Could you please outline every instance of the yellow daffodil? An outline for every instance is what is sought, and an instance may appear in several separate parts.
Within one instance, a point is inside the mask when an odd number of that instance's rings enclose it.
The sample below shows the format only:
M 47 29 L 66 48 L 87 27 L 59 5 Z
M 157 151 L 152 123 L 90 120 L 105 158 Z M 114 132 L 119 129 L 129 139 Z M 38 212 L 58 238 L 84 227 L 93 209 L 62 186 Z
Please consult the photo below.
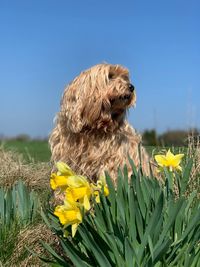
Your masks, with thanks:
M 157 163 L 161 168 L 166 167 L 168 167 L 170 171 L 178 170 L 182 171 L 182 169 L 180 165 L 181 161 L 181 160 L 184 156 L 184 154 L 179 154 L 173 155 L 175 154 L 171 153 L 170 148 L 165 155 L 157 155 L 156 154 L 155 159 Z
M 56 166 L 58 170 L 57 175 L 65 176 L 69 177 L 67 176 L 74 176 L 76 175 L 71 169 L 68 165 L 62 162 L 58 162 L 57 161 Z
M 78 226 L 82 221 L 81 207 L 84 207 L 83 211 L 86 210 L 90 210 L 91 206 L 90 202 L 91 196 L 95 196 L 96 202 L 100 202 L 100 194 L 103 186 L 103 191 L 105 196 L 109 195 L 109 191 L 104 177 L 102 177 L 98 180 L 96 185 L 92 183 L 90 183 L 86 177 L 80 175 L 76 175 L 67 164 L 60 162 L 56 164 L 58 170 L 57 173 L 51 173 L 50 185 L 53 190 L 60 189 L 62 194 L 64 193 L 64 204 L 56 207 L 54 213 L 58 217 L 60 221 L 64 226 L 64 231 L 65 229 L 64 235 L 68 234 L 66 227 L 71 225 L 72 233 L 72 238 L 75 234 Z
M 62 224 L 67 227 L 67 226 L 71 225 L 72 233 L 72 237 L 74 237 L 77 230 L 78 225 L 82 222 L 82 217 L 80 209 L 77 207 L 76 203 L 72 203 L 65 201 L 64 205 L 58 206 L 55 209 L 54 213 L 59 219 L 61 223 Z
M 61 190 L 65 190 L 67 187 L 67 177 L 65 176 L 60 176 L 54 173 L 51 174 L 50 185 L 53 190 L 57 190 L 55 189 L 60 188 Z
M 102 186 L 103 188 L 103 190 L 105 196 L 108 196 L 109 195 L 109 191 L 108 187 L 106 183 L 105 177 L 103 176 L 101 176 L 97 182 L 97 185 L 95 186 L 93 186 L 94 191 L 95 201 L 98 203 L 100 203 L 100 197 L 99 192 L 101 192 L 102 190 Z
M 87 210 L 91 209 L 90 208 L 90 203 L 91 189 L 89 186 L 85 186 L 81 187 L 76 187 L 78 188 L 69 187 L 66 189 L 66 193 L 65 196 L 68 202 L 74 202 L 79 201 L 79 203 L 83 204 L 84 208 Z
M 51 174 L 50 185 L 53 190 L 57 190 L 55 189 L 59 188 L 63 191 L 64 190 L 68 187 L 68 178 L 71 177 L 76 177 L 76 175 L 71 169 L 68 165 L 62 162 L 58 162 L 56 165 L 56 166 L 58 170 L 57 174 L 55 173 L 53 173 Z
M 88 182 L 86 177 L 82 176 L 72 176 L 68 178 L 68 187 L 66 190 L 66 197 L 67 201 L 74 202 L 79 201 L 79 203 L 83 204 L 83 205 L 86 210 L 89 210 L 90 208 L 90 200 L 89 202 L 92 193 L 92 189 L 90 183 Z
M 79 175 L 73 175 L 75 176 L 70 176 L 68 180 L 68 186 L 71 187 L 76 187 L 74 188 L 82 187 L 88 185 L 89 185 L 87 178 L 83 176 Z

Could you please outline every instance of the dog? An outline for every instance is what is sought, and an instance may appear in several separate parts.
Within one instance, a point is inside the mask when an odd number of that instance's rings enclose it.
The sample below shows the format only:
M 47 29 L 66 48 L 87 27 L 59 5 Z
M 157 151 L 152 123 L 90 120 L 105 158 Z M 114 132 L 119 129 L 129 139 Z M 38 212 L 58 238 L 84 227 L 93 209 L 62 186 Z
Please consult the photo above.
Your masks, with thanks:
M 143 173 L 150 176 L 149 157 L 143 146 L 140 146 L 140 153 L 138 147 L 141 142 L 141 137 L 131 126 L 126 119 L 127 110 L 136 103 L 136 94 L 134 85 L 130 81 L 128 69 L 120 65 L 102 64 L 98 64 L 83 72 L 72 81 L 65 89 L 62 97 L 60 110 L 57 115 L 55 127 L 51 133 L 49 141 L 52 154 L 52 162 L 56 162 L 61 161 L 66 163 L 76 172 L 81 175 L 85 175 L 95 181 L 107 171 L 115 183 L 117 177 L 118 167 L 122 168 L 126 163 L 129 173 L 133 172 L 129 163 L 128 154 L 133 161 L 136 167 L 142 166 Z

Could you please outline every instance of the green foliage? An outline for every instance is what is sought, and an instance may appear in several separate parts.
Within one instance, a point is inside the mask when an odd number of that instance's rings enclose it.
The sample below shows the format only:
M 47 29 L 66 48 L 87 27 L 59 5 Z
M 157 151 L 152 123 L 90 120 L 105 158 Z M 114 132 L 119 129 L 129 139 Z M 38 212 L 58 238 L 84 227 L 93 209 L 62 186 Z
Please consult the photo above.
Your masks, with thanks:
M 42 162 L 47 162 L 50 160 L 51 152 L 50 154 L 50 149 L 47 141 L 45 140 L 19 140 L 13 139 L 15 140 L 10 139 L 12 140 L 0 141 L 0 145 L 2 143 L 4 148 L 9 150 L 13 150 L 19 153 L 23 154 L 24 158 L 27 162 L 33 162 L 31 161 L 37 162 L 41 161 Z
M 156 146 L 158 144 L 158 140 L 156 139 L 158 139 L 157 134 L 155 129 L 151 129 L 153 130 L 146 130 L 144 131 L 142 136 L 143 138 L 143 142 L 145 145 L 152 146 Z
M 33 191 L 29 192 L 28 188 L 24 185 L 22 181 L 18 181 L 18 183 L 11 188 L 0 188 L 0 261 L 5 262 L 12 254 L 12 252 L 15 247 L 15 243 L 20 230 L 29 224 L 33 222 L 33 220 L 37 217 L 38 211 L 39 202 L 37 197 Z
M 18 220 L 20 224 L 24 226 L 31 222 L 32 222 L 33 218 L 36 216 L 38 208 L 38 199 L 36 195 L 33 191 L 29 192 L 28 188 L 26 187 L 22 181 L 18 181 L 17 185 L 16 183 L 12 188 L 5 189 L 0 187 L 0 222 L 2 226 L 6 225 L 8 226 L 12 224 L 16 219 Z
M 139 267 L 154 266 L 158 267 L 165 266 L 194 267 L 200 266 L 200 206 L 198 201 L 195 201 L 196 197 L 195 191 L 190 195 L 185 198 L 185 193 L 187 189 L 192 163 L 190 160 L 182 173 L 174 175 L 165 168 L 165 185 L 154 179 L 148 179 L 135 169 L 131 159 L 133 173 L 129 181 L 126 166 L 122 173 L 119 169 L 117 184 L 116 188 L 107 174 L 107 182 L 110 193 L 106 198 L 102 193 L 100 197 L 102 203 L 94 205 L 94 210 L 87 214 L 80 225 L 74 238 L 69 237 L 65 238 L 63 234 L 63 229 L 58 220 L 51 212 L 42 215 L 45 221 L 58 237 L 62 247 L 58 252 L 53 248 L 47 244 L 43 243 L 46 250 L 52 255 L 55 260 L 50 264 L 56 264 L 53 266 L 75 266 L 79 267 L 90 266 L 97 266 L 101 267 L 110 266 Z M 175 191 L 174 184 L 179 184 Z M 42 260 L 50 262 L 47 258 Z
M 193 129 L 183 130 L 169 130 L 161 134 L 158 134 L 155 129 L 145 130 L 142 135 L 143 137 L 143 142 L 145 145 L 146 146 L 159 146 L 157 145 L 164 147 L 162 146 L 169 147 L 173 146 L 180 147 L 184 147 L 188 145 L 188 137 L 192 137 L 197 144 L 199 137 L 200 133 L 199 129 L 191 128 Z

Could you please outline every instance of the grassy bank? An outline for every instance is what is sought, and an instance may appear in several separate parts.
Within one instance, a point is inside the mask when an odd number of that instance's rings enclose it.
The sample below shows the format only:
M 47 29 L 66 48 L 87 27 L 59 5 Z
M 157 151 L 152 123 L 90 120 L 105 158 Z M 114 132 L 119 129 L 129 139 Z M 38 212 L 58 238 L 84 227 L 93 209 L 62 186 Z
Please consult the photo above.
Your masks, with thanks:
M 0 141 L 0 145 L 6 150 L 11 150 L 18 153 L 23 154 L 23 156 L 26 162 L 49 162 L 51 153 L 50 154 L 50 149 L 47 141 L 39 140 L 22 141 L 20 140 L 7 140 L 5 141 Z
M 49 146 L 48 141 L 44 140 L 26 140 L 28 141 L 22 140 L 7 140 L 5 141 L 0 141 L 0 145 L 2 145 L 5 150 L 10 150 L 16 152 L 17 152 L 23 155 L 23 157 L 27 163 L 32 162 L 49 162 L 50 160 L 51 154 Z M 150 155 L 158 153 L 163 149 L 169 149 L 166 147 L 167 148 L 152 146 L 146 146 L 146 150 Z M 185 147 L 178 147 L 174 148 L 174 150 L 175 154 L 176 153 L 182 152 L 180 153 L 186 153 L 187 148 Z

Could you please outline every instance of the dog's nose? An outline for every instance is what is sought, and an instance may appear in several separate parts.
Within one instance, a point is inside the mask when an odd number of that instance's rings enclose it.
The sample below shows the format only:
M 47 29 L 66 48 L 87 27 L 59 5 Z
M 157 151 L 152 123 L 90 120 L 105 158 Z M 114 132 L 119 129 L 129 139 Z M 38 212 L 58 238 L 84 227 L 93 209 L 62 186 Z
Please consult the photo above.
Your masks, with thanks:
M 133 92 L 135 88 L 132 84 L 128 84 L 130 85 L 128 86 L 131 93 L 132 92 Z

